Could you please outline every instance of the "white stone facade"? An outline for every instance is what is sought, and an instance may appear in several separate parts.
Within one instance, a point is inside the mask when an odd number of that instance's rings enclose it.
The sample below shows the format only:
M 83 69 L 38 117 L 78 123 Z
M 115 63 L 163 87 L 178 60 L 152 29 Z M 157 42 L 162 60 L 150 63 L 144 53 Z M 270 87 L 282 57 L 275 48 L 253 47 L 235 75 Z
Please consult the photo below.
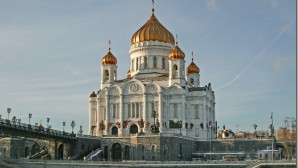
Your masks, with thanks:
M 130 63 L 129 67 L 131 76 L 122 80 L 117 80 L 117 66 L 113 64 L 108 64 L 102 65 L 100 90 L 96 94 L 92 94 L 89 99 L 89 134 L 95 136 L 127 136 L 131 134 L 140 133 L 150 134 L 150 127 L 155 123 L 158 127 L 161 134 L 181 134 L 185 136 L 201 139 L 209 139 L 210 135 L 215 138 L 216 125 L 215 118 L 215 96 L 210 84 L 200 87 L 199 73 L 189 73 L 186 77 L 185 68 L 185 59 L 169 59 L 169 55 L 175 46 L 174 44 L 170 43 L 155 41 L 145 41 L 132 44 L 129 51 L 130 57 Z M 153 110 L 157 113 L 155 121 L 152 116 Z M 109 73 L 109 77 L 105 77 L 105 73 Z

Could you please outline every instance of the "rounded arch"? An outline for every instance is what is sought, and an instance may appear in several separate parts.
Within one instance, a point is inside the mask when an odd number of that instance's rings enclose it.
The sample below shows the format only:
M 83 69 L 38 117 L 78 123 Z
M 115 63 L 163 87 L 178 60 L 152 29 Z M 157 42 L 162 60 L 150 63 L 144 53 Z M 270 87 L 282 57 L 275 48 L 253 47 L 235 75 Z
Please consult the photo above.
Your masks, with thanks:
M 130 134 L 134 134 L 138 133 L 138 126 L 136 124 L 132 124 L 129 128 L 130 132 Z
M 25 147 L 25 158 L 28 158 L 30 153 L 29 147 L 27 147 L 29 146 Z
M 112 155 L 112 160 L 115 161 L 121 161 L 122 159 L 122 145 L 118 142 L 114 143 L 113 142 L 111 149 L 112 154 L 111 157 Z
M 170 94 L 182 94 L 182 87 L 176 84 L 175 84 L 171 86 L 167 89 L 167 93 Z
M 158 93 L 162 91 L 162 87 L 159 85 L 155 83 L 152 83 L 148 84 L 145 88 L 146 93 L 158 92 L 156 93 Z
M 121 87 L 120 87 L 117 85 L 113 85 L 112 87 L 108 88 L 106 94 L 109 95 L 117 95 L 122 94 L 122 90 Z
M 190 78 L 190 84 L 194 85 L 194 79 L 192 78 Z
M 122 93 L 123 95 L 127 95 L 131 92 L 132 88 L 130 87 L 134 82 L 137 86 L 137 89 L 133 90 L 136 92 L 134 93 L 144 94 L 145 90 L 145 87 L 143 83 L 138 80 L 134 78 L 133 78 L 127 82 L 121 87 L 122 89 Z
M 108 70 L 104 70 L 104 78 L 105 82 L 107 80 L 109 80 L 109 75 L 110 75 Z
M 31 148 L 31 153 L 30 151 L 31 155 L 31 156 L 35 154 L 40 151 L 40 145 L 37 143 L 36 143 L 32 145 Z
M 58 147 L 58 153 L 57 158 L 63 160 L 63 159 L 64 155 L 63 157 L 64 148 L 64 144 L 60 144 Z
M 124 151 L 124 158 L 125 160 L 129 160 L 130 158 L 130 147 L 127 145 L 126 144 Z
M 118 130 L 117 126 L 113 126 L 111 132 L 112 135 L 118 135 Z

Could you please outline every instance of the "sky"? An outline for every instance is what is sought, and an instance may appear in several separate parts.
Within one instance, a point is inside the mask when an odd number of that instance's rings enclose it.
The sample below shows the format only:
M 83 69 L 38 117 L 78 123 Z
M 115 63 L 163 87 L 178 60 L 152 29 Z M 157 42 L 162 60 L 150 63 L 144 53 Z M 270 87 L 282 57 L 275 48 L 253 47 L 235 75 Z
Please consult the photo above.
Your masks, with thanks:
M 32 113 L 31 123 L 41 123 L 46 126 L 46 118 L 50 118 L 49 124 L 55 129 L 63 130 L 62 122 L 66 122 L 65 131 L 71 131 L 70 123 L 73 119 L 76 123 L 75 132 L 82 124 L 84 133 L 88 134 L 88 121 L 89 95 L 100 88 L 100 74 L 101 58 L 108 52 L 108 41 L 111 40 L 112 53 L 118 58 L 118 79 L 124 79 L 129 68 L 129 50 L 131 37 L 146 21 L 150 17 L 152 4 L 151 0 L 12 0 L 0 0 L 0 115 L 4 118 L 8 117 L 6 109 L 11 108 L 10 118 L 15 116 L 25 123 L 29 123 L 28 114 Z M 245 131 L 254 132 L 253 125 L 257 123 L 257 130 L 267 130 L 271 122 L 270 117 L 272 111 L 274 126 L 277 129 L 284 124 L 285 117 L 296 117 L 296 24 L 296 0 L 190 0 L 155 0 L 155 15 L 162 24 L 174 35 L 178 35 L 179 45 L 186 55 L 186 67 L 190 64 L 192 50 L 194 54 L 194 61 L 201 70 L 200 75 L 200 82 L 202 86 L 211 83 L 212 88 L 215 92 L 216 102 L 216 119 L 220 128 L 225 127 L 234 131 Z

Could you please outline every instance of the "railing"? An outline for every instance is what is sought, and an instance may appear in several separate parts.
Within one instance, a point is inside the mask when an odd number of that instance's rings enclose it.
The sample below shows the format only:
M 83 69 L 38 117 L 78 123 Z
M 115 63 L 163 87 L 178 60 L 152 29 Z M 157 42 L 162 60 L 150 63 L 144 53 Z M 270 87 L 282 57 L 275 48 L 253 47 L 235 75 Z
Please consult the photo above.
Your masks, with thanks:
M 0 119 L 0 127 L 10 128 L 13 129 L 30 132 L 33 133 L 37 133 L 49 136 L 53 136 L 62 138 L 75 139 L 76 137 L 76 135 L 71 133 L 66 132 L 52 129 L 41 127 L 37 125 L 25 124 L 26 123 L 13 122 L 10 120 L 5 119 Z

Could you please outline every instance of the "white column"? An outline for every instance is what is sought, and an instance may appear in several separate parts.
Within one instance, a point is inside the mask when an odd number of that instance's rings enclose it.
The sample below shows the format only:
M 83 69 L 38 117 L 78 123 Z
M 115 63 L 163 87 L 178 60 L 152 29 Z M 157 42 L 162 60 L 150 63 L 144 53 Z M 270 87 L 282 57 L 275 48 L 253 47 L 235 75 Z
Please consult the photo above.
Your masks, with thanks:
M 185 98 L 185 94 L 182 94 L 182 99 L 181 110 L 181 114 L 182 126 L 181 130 L 182 128 L 182 134 L 184 132 L 183 136 L 184 135 L 186 135 L 185 121 L 186 123 L 185 115 L 186 111 L 185 113 L 185 102 L 186 102 Z
M 124 116 L 123 111 L 124 113 L 123 106 L 123 95 L 121 94 L 120 93 L 119 107 L 120 105 L 119 110 L 119 114 L 120 122 L 121 126 L 119 130 L 119 135 L 122 135 L 123 133 L 123 118 Z
M 108 125 L 110 123 L 110 119 L 109 110 L 110 110 L 109 103 L 109 97 L 110 96 L 106 95 L 106 113 L 105 111 L 106 115 L 105 126 L 105 130 L 104 134 L 107 135 L 109 134 L 109 130 Z
M 159 131 L 160 129 L 160 133 L 163 133 L 163 124 L 164 126 L 163 119 L 163 109 L 162 105 L 163 105 L 162 101 L 162 97 L 163 93 L 161 92 L 159 92 L 159 111 L 158 109 L 159 113 L 159 117 L 158 115 L 159 119 L 160 125 Z
M 93 125 L 92 118 L 92 102 L 93 104 L 92 99 L 90 96 L 89 101 L 89 135 L 92 135 L 92 130 L 91 129 Z
M 147 112 L 148 114 L 147 107 L 147 95 L 148 94 L 144 93 L 143 100 L 144 103 L 143 108 L 143 115 L 144 125 L 143 132 L 147 133 L 147 127 L 146 123 L 150 121 L 148 120 L 147 116 Z
M 97 109 L 96 114 L 97 112 L 96 118 L 97 116 L 96 123 L 96 136 L 100 136 L 100 133 L 102 133 L 102 131 L 100 131 L 99 124 L 101 121 L 100 120 L 101 116 L 100 118 L 100 111 L 101 113 L 100 109 L 101 111 L 100 106 L 100 101 L 98 97 L 97 100 Z

